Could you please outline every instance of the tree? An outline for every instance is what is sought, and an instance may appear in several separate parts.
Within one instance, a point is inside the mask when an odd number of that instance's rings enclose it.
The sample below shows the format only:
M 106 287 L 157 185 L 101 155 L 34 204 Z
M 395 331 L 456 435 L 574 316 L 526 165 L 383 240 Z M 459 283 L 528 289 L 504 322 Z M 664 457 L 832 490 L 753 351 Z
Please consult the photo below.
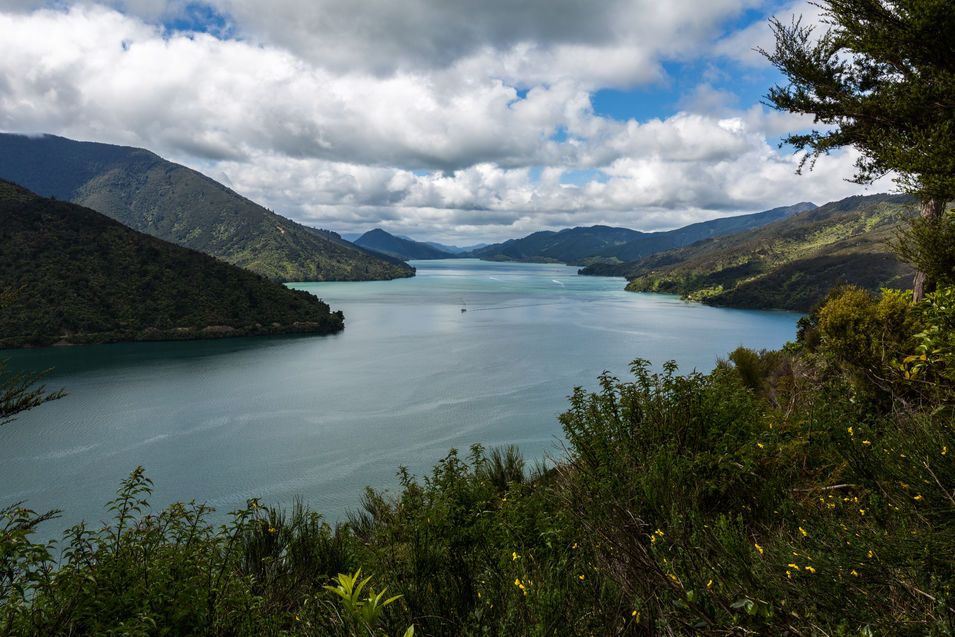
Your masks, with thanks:
M 771 106 L 783 111 L 813 115 L 815 124 L 825 125 L 821 130 L 791 134 L 784 140 L 800 151 L 808 151 L 800 165 L 800 171 L 808 160 L 810 168 L 817 157 L 839 147 L 852 146 L 860 151 L 853 182 L 866 184 L 893 171 L 901 188 L 920 199 L 922 224 L 932 227 L 942 224 L 946 203 L 955 197 L 955 0 L 822 0 L 819 4 L 827 30 L 823 33 L 797 19 L 787 25 L 774 18 L 771 23 L 776 40 L 773 52 L 760 51 L 787 77 L 788 85 L 771 87 L 767 98 Z M 935 285 L 920 268 L 913 284 L 916 302 Z
M 14 372 L 7 369 L 7 361 L 0 359 L 0 426 L 9 423 L 17 415 L 47 402 L 61 398 L 64 394 L 63 390 L 52 392 L 47 392 L 45 386 L 37 384 L 48 372 Z M 12 303 L 16 296 L 16 291 L 0 290 L 0 311 Z

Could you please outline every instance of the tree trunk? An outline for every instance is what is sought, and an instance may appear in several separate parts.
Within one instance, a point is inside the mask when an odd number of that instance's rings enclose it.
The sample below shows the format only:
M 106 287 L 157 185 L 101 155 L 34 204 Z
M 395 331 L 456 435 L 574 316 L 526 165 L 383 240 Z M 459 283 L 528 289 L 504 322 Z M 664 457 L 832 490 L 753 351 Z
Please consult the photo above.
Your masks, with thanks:
M 945 202 L 939 198 L 933 197 L 929 197 L 922 200 L 920 212 L 922 219 L 932 224 L 936 224 L 940 222 L 945 208 Z M 922 271 L 917 271 L 914 278 L 913 285 L 913 302 L 918 303 L 924 298 L 925 294 L 934 290 L 935 282 L 928 279 L 926 273 Z

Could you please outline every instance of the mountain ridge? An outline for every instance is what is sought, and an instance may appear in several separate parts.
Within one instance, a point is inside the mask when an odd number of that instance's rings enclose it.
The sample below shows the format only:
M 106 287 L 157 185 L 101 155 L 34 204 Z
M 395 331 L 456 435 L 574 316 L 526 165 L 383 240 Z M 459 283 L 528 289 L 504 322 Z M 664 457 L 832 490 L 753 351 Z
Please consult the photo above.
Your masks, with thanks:
M 41 195 L 68 201 L 93 209 L 132 228 L 185 247 L 195 249 L 278 281 L 366 280 L 397 278 L 414 275 L 412 267 L 359 249 L 344 240 L 335 241 L 321 232 L 297 223 L 264 208 L 200 172 L 166 160 L 146 149 L 72 140 L 50 135 L 35 137 L 0 133 L 0 177 L 17 183 Z
M 430 260 L 439 259 L 456 258 L 455 254 L 436 248 L 424 242 L 420 242 L 409 238 L 396 236 L 380 228 L 375 228 L 359 236 L 353 243 L 358 246 L 393 257 L 405 260 L 414 259 Z

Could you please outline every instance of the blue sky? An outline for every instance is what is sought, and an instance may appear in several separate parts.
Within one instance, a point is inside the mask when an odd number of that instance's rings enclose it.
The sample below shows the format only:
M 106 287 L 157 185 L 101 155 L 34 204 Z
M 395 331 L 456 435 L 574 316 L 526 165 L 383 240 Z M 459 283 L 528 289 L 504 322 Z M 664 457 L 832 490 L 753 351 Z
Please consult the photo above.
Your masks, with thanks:
M 812 122 L 765 108 L 759 102 L 779 75 L 751 49 L 772 44 L 768 16 L 819 18 L 807 0 L 761 2 L 757 0 L 607 0 L 597 3 L 563 0 L 486 1 L 429 0 L 383 3 L 366 0 L 270 0 L 267 11 L 256 0 L 94 0 L 89 2 L 0 0 L 0 131 L 57 134 L 77 139 L 140 146 L 206 173 L 252 199 L 300 222 L 349 233 L 380 226 L 399 234 L 453 244 L 499 240 L 539 230 L 598 223 L 647 230 L 670 228 L 721 216 L 762 210 L 809 199 L 821 203 L 861 191 L 844 180 L 851 172 L 852 154 L 844 151 L 822 159 L 812 175 L 797 176 L 791 149 L 778 149 L 779 138 Z

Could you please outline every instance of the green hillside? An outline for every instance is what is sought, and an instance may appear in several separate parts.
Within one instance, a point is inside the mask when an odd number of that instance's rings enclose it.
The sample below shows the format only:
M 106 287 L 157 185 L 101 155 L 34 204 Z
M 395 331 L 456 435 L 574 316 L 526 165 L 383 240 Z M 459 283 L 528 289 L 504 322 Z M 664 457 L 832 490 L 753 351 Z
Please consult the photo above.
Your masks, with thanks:
M 814 207 L 813 203 L 804 202 L 757 213 L 706 221 L 670 231 L 646 232 L 604 226 L 578 227 L 556 231 L 542 231 L 533 233 L 525 237 L 487 246 L 470 252 L 467 256 L 491 260 L 508 260 L 542 262 L 556 262 L 578 265 L 598 263 L 617 263 L 635 260 L 662 251 L 685 246 L 704 239 L 756 228 Z
M 833 286 L 849 283 L 874 291 L 882 287 L 905 287 L 910 285 L 913 272 L 911 267 L 898 261 L 890 247 L 902 219 L 914 213 L 914 205 L 906 195 L 883 195 L 852 197 L 792 216 L 757 229 L 699 242 L 690 246 L 657 254 L 634 262 L 616 265 L 595 265 L 582 270 L 581 274 L 623 276 L 629 279 L 627 290 L 678 294 L 711 304 L 750 308 L 806 311 L 823 299 Z
M 89 207 L 137 230 L 216 257 L 272 279 L 285 281 L 374 280 L 413 276 L 415 270 L 402 262 L 369 252 L 275 214 L 196 171 L 165 160 L 147 150 L 71 140 L 54 136 L 30 137 L 0 133 L 0 177 L 20 184 L 37 193 Z
M 208 256 L 137 232 L 92 210 L 77 205 L 43 198 L 8 182 L 0 181 L 0 293 L 0 348 L 69 343 L 180 339 L 278 333 L 329 333 L 343 329 L 343 316 L 312 295 L 294 290 Z

